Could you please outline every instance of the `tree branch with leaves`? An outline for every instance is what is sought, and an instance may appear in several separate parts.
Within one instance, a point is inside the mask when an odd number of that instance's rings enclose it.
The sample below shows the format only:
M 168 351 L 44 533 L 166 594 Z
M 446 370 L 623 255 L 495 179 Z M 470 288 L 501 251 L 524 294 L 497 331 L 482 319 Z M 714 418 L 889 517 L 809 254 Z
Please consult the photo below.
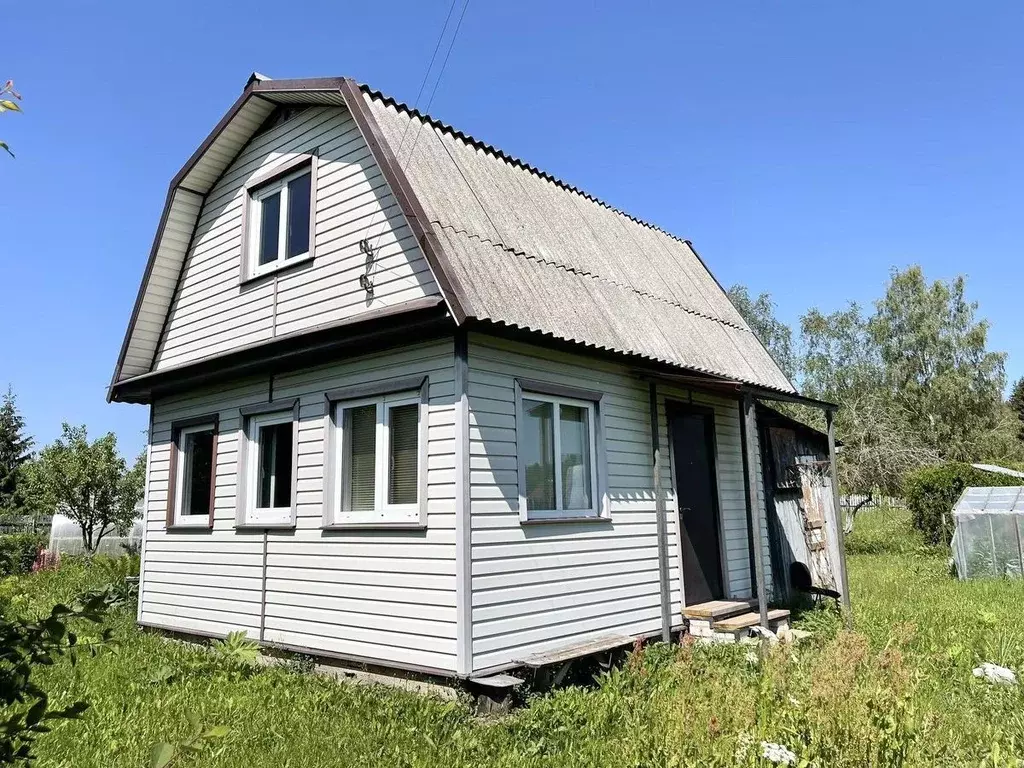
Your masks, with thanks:
M 22 97 L 14 88 L 13 80 L 7 80 L 0 90 L 0 112 L 22 112 L 21 108 L 17 102 L 21 101 Z M 0 149 L 4 150 L 13 157 L 15 156 L 6 141 L 0 140 Z

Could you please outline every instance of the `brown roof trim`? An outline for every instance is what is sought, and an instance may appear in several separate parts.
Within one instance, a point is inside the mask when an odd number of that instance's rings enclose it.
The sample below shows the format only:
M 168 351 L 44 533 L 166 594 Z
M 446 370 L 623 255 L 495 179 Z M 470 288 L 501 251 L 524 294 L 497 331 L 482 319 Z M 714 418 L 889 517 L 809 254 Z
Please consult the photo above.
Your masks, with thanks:
M 281 91 L 321 91 L 340 90 L 343 84 L 348 78 L 340 77 L 324 77 L 318 78 L 272 79 L 257 81 L 253 86 L 253 93 L 269 93 Z
M 345 356 L 369 352 L 389 346 L 450 334 L 455 326 L 441 298 L 436 296 L 416 299 L 363 313 L 329 325 L 306 331 L 298 331 L 246 346 L 224 354 L 137 376 L 113 385 L 110 398 L 120 402 L 147 403 L 155 396 L 244 376 L 270 372 L 280 373 L 311 365 L 340 360 Z
M 759 401 L 754 404 L 758 414 L 758 423 L 773 426 L 780 426 L 798 431 L 808 432 L 823 440 L 828 438 L 828 433 L 783 413 Z M 842 442 L 836 441 L 837 447 L 841 446 Z
M 415 194 L 406 174 L 382 135 L 380 128 L 365 99 L 361 88 L 353 79 L 344 78 L 340 90 L 361 133 L 399 204 L 433 273 L 435 279 L 457 324 L 462 324 L 470 313 L 464 293 L 441 243 L 431 227 L 429 218 Z

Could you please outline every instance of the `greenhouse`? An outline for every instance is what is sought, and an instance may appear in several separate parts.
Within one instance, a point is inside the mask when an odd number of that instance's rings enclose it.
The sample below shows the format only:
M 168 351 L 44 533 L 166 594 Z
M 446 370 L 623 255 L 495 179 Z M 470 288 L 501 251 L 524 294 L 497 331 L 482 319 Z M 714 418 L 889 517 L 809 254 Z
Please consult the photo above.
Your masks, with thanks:
M 61 554 L 81 554 L 85 553 L 81 526 L 73 520 L 62 514 L 54 514 L 52 521 L 48 551 Z M 112 531 L 103 537 L 97 549 L 97 553 L 118 556 L 124 554 L 127 549 L 132 548 L 136 549 L 141 545 L 142 533 L 142 519 L 137 519 L 124 537 L 116 531 Z
M 1024 487 L 971 487 L 965 489 L 953 511 L 955 531 L 951 544 L 957 575 L 962 579 L 1005 577 L 1020 577 L 1024 572 Z

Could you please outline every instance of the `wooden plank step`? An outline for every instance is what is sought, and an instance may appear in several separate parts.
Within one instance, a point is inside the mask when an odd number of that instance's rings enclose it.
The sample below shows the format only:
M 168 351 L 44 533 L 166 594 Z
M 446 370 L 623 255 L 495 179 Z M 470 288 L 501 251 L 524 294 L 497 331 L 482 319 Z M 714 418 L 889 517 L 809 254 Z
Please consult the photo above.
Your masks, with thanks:
M 520 664 L 535 669 L 550 665 L 563 663 L 581 657 L 610 650 L 634 643 L 632 638 L 626 635 L 608 635 L 599 637 L 583 642 L 571 644 L 543 652 L 532 654 L 516 661 Z
M 685 617 L 690 618 L 714 621 L 747 612 L 756 605 L 756 601 L 742 600 L 716 600 L 684 607 L 682 612 Z
M 714 627 L 715 631 L 728 632 L 736 631 L 755 626 L 760 625 L 760 616 L 758 612 L 747 613 L 715 621 Z M 768 616 L 769 624 L 788 618 L 791 612 L 784 609 L 775 609 L 768 612 Z
M 476 684 L 492 688 L 513 688 L 525 682 L 524 680 L 509 674 L 496 674 L 482 677 L 471 677 L 470 681 Z

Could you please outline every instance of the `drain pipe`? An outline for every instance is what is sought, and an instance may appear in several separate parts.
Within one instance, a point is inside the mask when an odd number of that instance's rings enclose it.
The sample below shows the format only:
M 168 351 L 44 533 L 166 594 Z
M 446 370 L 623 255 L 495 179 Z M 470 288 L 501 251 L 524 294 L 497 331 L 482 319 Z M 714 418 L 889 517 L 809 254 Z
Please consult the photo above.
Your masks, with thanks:
M 657 545 L 662 624 L 661 636 L 664 643 L 671 642 L 672 612 L 669 583 L 668 538 L 665 497 L 661 481 L 662 455 L 660 444 L 660 425 L 657 384 L 652 380 L 649 384 L 652 454 L 653 466 L 652 467 L 657 529 Z

